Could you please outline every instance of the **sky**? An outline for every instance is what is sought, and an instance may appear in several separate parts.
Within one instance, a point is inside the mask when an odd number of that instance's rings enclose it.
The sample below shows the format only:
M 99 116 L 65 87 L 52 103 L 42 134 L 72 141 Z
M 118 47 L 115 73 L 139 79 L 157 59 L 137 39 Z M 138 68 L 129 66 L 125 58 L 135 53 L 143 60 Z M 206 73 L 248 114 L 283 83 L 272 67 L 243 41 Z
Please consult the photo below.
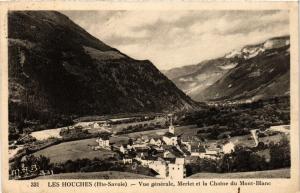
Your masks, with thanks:
M 289 34 L 289 11 L 281 10 L 249 11 L 205 11 L 201 10 L 177 11 L 160 11 L 146 10 L 140 11 L 134 10 L 130 11 L 118 10 L 112 11 L 67 11 L 63 12 L 72 20 L 91 34 L 110 46 L 116 48 L 125 54 L 136 59 L 143 60 L 149 59 L 159 70 L 164 70 L 187 65 L 196 64 L 204 60 L 223 56 L 234 49 L 242 48 L 245 45 L 259 43 L 269 38 Z

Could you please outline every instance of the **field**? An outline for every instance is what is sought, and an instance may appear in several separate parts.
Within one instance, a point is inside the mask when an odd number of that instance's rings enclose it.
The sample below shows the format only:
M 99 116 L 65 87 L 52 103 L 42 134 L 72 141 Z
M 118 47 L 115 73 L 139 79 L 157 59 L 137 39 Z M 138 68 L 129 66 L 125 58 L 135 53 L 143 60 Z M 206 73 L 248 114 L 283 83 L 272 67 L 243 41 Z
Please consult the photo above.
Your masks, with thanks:
M 32 136 L 36 138 L 38 140 L 44 140 L 50 138 L 50 137 L 61 138 L 61 136 L 59 134 L 62 128 L 55 128 L 57 129 L 52 129 L 37 131 L 32 132 L 31 135 Z
M 110 171 L 104 171 L 102 172 L 98 172 L 78 173 L 65 173 L 57 174 L 50 176 L 41 176 L 35 179 L 150 179 L 153 177 L 138 174 L 126 172 Z
M 72 160 L 81 159 L 85 158 L 92 159 L 96 157 L 100 159 L 104 159 L 110 157 L 114 155 L 114 152 L 107 150 L 95 151 L 90 148 L 89 145 L 97 145 L 95 137 L 91 139 L 87 139 L 68 142 L 63 143 L 49 147 L 33 154 L 36 156 L 43 155 L 49 158 L 50 158 L 51 163 L 59 163 L 64 162 L 68 160 Z
M 290 178 L 290 169 L 288 168 L 286 169 L 268 170 L 264 171 L 248 172 L 227 173 L 199 173 L 189 176 L 188 178 L 196 179 L 207 178 Z

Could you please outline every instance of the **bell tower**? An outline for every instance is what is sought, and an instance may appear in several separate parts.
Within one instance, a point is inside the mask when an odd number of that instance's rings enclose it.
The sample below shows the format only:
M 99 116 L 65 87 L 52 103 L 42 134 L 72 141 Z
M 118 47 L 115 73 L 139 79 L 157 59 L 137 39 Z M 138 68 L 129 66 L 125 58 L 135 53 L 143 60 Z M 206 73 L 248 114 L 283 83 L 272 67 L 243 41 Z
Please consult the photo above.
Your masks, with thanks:
M 169 132 L 173 134 L 175 133 L 175 127 L 173 125 L 172 114 L 170 117 L 170 121 Z

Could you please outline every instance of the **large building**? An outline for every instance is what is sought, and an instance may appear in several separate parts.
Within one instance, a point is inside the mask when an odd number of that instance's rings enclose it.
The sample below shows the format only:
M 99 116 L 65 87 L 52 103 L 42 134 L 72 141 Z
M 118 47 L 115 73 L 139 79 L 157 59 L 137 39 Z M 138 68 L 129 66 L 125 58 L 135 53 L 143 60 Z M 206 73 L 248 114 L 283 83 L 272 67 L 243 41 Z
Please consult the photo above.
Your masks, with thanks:
M 167 177 L 171 179 L 182 179 L 186 177 L 186 170 L 184 166 L 184 158 L 176 158 L 174 165 L 173 163 L 168 164 L 168 175 Z
M 158 173 L 158 174 L 160 174 L 155 177 L 163 178 L 178 179 L 182 179 L 186 177 L 186 170 L 184 164 L 184 158 L 176 158 L 174 162 L 173 160 L 172 163 L 169 161 L 158 160 L 154 161 L 148 161 L 148 167 L 152 169 Z
M 100 148 L 109 149 L 110 147 L 109 140 L 109 136 L 105 136 L 101 137 L 98 137 L 100 138 L 96 139 L 97 144 L 98 142 L 98 147 Z

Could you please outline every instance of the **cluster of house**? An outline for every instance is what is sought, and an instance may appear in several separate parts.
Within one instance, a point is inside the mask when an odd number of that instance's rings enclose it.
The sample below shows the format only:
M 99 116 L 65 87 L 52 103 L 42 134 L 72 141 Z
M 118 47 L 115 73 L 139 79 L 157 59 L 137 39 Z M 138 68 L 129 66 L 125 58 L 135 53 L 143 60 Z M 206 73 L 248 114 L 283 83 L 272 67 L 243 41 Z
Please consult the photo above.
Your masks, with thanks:
M 154 170 L 158 175 L 155 177 L 174 179 L 180 179 L 186 177 L 186 173 L 185 164 L 191 163 L 200 158 L 219 159 L 224 154 L 230 153 L 234 151 L 235 145 L 229 141 L 221 145 L 217 144 L 204 145 L 197 137 L 187 137 L 179 135 L 175 135 L 175 127 L 171 124 L 168 131 L 162 137 L 156 138 L 149 138 L 145 136 L 132 140 L 126 144 L 115 144 L 110 146 L 109 138 L 97 138 L 98 148 L 110 148 L 115 151 L 120 153 L 122 156 L 122 162 L 125 164 L 132 164 L 136 160 L 143 166 Z

